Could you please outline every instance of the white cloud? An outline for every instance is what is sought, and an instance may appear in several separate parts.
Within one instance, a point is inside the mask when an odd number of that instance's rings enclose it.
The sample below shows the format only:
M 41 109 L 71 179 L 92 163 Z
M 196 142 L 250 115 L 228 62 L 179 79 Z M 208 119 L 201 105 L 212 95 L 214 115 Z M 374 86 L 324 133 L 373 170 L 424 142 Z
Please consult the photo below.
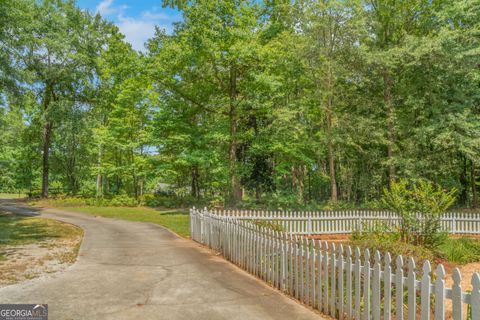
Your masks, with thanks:
M 112 7 L 113 0 L 103 0 L 97 5 L 96 9 L 96 13 L 98 13 L 103 16 L 110 14 L 115 11 Z
M 96 13 L 98 13 L 104 17 L 113 15 L 117 14 L 118 15 L 122 14 L 128 7 L 127 5 L 121 5 L 117 6 L 113 5 L 113 0 L 103 0 L 97 5 L 96 9 Z
M 122 15 L 118 15 L 118 22 L 116 23 L 119 28 L 121 33 L 125 35 L 125 40 L 130 43 L 135 50 L 143 51 L 145 42 L 155 34 L 155 25 L 169 33 L 173 30 L 172 22 L 180 20 L 178 16 L 170 16 L 163 13 L 148 11 L 142 13 L 139 18 L 130 17 L 126 17 Z
M 137 19 L 130 17 L 124 17 L 120 16 L 117 24 L 119 28 L 121 33 L 125 35 L 125 40 L 130 43 L 135 50 L 144 50 L 144 43 L 150 38 L 154 35 L 154 30 L 155 24 L 150 21 L 146 21 L 141 19 Z
M 125 5 L 114 5 L 114 0 L 103 0 L 96 6 L 96 12 L 101 14 L 103 16 L 110 16 L 114 23 L 118 26 L 121 33 L 125 35 L 125 40 L 130 43 L 135 50 L 143 51 L 145 42 L 154 35 L 155 30 L 155 26 L 158 26 L 169 34 L 173 29 L 172 23 L 181 19 L 179 15 L 170 15 L 163 12 L 159 12 L 159 7 L 154 7 L 150 10 L 142 12 L 139 17 L 125 16 L 124 13 L 128 7 Z

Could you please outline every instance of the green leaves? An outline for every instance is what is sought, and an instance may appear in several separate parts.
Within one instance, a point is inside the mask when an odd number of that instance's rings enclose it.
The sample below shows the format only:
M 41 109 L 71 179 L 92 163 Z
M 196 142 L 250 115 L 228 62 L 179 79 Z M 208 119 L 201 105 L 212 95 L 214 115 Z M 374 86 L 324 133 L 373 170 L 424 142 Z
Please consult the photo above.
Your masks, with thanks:
M 145 54 L 134 51 L 114 25 L 75 7 L 74 2 L 59 0 L 4 0 L 0 9 L 0 63 L 1 133 L 0 157 L 4 186 L 38 187 L 42 173 L 51 175 L 53 184 L 78 192 L 104 194 L 126 193 L 139 197 L 159 183 L 166 183 L 183 195 L 190 192 L 195 197 L 238 198 L 259 203 L 268 198 L 295 205 L 348 202 L 356 206 L 380 199 L 385 185 L 397 178 L 432 181 L 449 189 L 459 189 L 457 205 L 475 206 L 479 181 L 477 164 L 480 157 L 480 37 L 479 0 L 443 1 L 416 0 L 412 1 L 313 0 L 301 1 L 164 1 L 164 5 L 178 8 L 184 16 L 169 35 L 157 28 Z M 412 189 L 400 183 L 385 200 L 401 212 L 418 210 L 416 197 L 401 198 Z M 430 206 L 446 206 L 421 198 L 438 191 L 420 185 L 416 195 Z
M 425 180 L 421 180 L 417 182 L 410 182 L 404 179 L 402 179 L 397 182 L 392 182 L 389 189 L 384 189 L 384 194 L 382 200 L 383 205 L 388 209 L 396 213 L 401 218 L 400 227 L 400 235 L 403 241 L 417 245 L 417 244 L 432 248 L 438 247 L 442 242 L 444 238 L 440 229 L 440 221 L 441 217 L 455 201 L 456 189 L 447 191 L 438 186 L 434 186 L 432 183 Z

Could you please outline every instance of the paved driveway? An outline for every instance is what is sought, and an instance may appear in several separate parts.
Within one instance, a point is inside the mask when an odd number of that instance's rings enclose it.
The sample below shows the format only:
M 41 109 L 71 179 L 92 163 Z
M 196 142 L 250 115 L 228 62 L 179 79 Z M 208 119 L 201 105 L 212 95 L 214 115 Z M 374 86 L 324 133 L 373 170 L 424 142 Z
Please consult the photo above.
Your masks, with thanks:
M 2 201 L 0 207 L 25 214 L 37 214 L 78 225 L 86 231 L 77 262 L 66 271 L 0 289 L 0 303 L 48 303 L 50 319 L 68 320 L 73 319 L 137 319 L 141 320 L 154 319 L 305 319 L 321 319 L 317 314 L 286 297 L 192 241 L 184 239 L 159 226 L 146 223 L 130 222 L 56 210 L 43 210 L 21 207 L 12 202 Z

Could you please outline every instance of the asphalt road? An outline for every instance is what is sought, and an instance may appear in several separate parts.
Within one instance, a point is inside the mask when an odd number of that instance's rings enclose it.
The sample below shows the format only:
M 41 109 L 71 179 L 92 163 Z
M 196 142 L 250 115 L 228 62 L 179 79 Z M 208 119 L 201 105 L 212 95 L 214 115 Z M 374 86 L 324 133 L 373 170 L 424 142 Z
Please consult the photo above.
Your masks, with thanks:
M 258 280 L 192 241 L 179 237 L 166 229 L 152 224 L 111 219 L 57 210 L 42 210 L 21 206 L 11 201 L 2 200 L 0 208 L 18 213 L 45 216 L 77 225 L 84 229 L 85 233 L 77 262 L 65 271 L 0 289 L 0 303 L 48 303 L 50 320 L 91 319 L 139 320 L 156 319 L 298 319 L 321 319 L 321 317 L 298 303 L 270 288 Z

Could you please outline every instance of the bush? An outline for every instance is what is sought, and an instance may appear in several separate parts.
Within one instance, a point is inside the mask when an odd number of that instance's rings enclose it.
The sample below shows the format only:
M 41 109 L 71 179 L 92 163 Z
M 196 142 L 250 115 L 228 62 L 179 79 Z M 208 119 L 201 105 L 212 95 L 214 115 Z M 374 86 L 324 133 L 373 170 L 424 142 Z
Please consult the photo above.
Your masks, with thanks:
M 404 266 L 407 267 L 406 258 L 413 257 L 415 261 L 417 269 L 420 270 L 425 260 L 429 260 L 431 263 L 436 261 L 434 252 L 433 252 L 427 248 L 397 241 L 387 241 L 374 238 L 365 238 L 363 239 L 351 240 L 350 243 L 353 246 L 357 246 L 363 249 L 369 249 L 371 254 L 372 262 L 376 250 L 380 251 L 383 254 L 390 253 L 393 262 L 392 265 L 394 265 L 397 257 L 400 255 L 404 258 Z
M 107 205 L 112 206 L 119 206 L 134 207 L 139 205 L 140 204 L 139 200 L 136 199 L 132 197 L 130 197 L 126 195 L 117 195 L 115 196 L 109 200 Z
M 369 249 L 373 260 L 375 251 L 378 250 L 383 254 L 390 253 L 393 261 L 400 255 L 401 255 L 405 258 L 412 256 L 415 260 L 417 268 L 421 267 L 425 260 L 435 261 L 435 255 L 433 251 L 427 248 L 400 241 L 400 234 L 396 228 L 392 228 L 384 223 L 378 223 L 371 227 L 366 229 L 364 228 L 362 232 L 358 231 L 353 232 L 350 242 L 351 246 L 357 246 L 363 249 Z M 407 266 L 406 261 L 404 261 L 404 265 Z
M 417 183 L 408 183 L 405 179 L 400 181 L 391 183 L 390 190 L 385 189 L 382 201 L 385 207 L 396 213 L 401 219 L 399 231 L 401 240 L 404 242 L 427 247 L 433 249 L 442 244 L 447 235 L 441 232 L 441 215 L 454 203 L 456 190 L 446 192 L 439 187 L 435 187 L 430 182 L 424 181 Z
M 139 201 L 134 198 L 124 195 L 116 196 L 109 198 L 98 198 L 86 197 L 68 196 L 62 195 L 54 198 L 43 199 L 36 201 L 37 204 L 42 205 L 46 205 L 64 207 L 89 206 L 127 206 L 131 207 L 139 205 Z
M 279 232 L 284 231 L 282 225 L 279 223 L 274 221 L 258 220 L 254 220 L 253 222 L 256 226 L 265 228 L 270 230 L 277 231 Z

